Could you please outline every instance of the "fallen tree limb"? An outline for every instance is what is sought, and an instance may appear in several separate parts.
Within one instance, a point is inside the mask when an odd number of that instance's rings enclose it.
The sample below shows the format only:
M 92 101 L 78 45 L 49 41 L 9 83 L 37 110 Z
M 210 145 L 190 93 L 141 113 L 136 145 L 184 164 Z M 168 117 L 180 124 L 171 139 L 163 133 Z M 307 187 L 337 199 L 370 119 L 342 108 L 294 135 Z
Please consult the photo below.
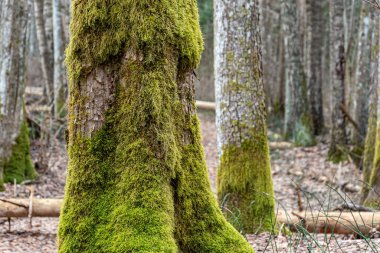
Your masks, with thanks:
M 269 145 L 270 149 L 276 149 L 281 150 L 290 149 L 294 147 L 295 146 L 291 143 L 287 142 L 269 142 Z
M 276 216 L 278 222 L 289 226 L 292 231 L 300 231 L 301 226 L 311 233 L 324 233 L 347 234 L 369 235 L 376 231 L 380 231 L 380 212 L 329 212 L 325 213 L 319 212 L 289 212 L 279 211 Z M 0 199 L 0 218 L 26 217 L 30 216 L 29 211 L 30 199 L 5 199 Z M 40 199 L 32 198 L 32 217 L 59 217 L 60 213 L 60 208 L 63 202 L 63 199 Z
M 196 101 L 196 107 L 199 109 L 207 110 L 211 110 L 215 111 L 216 109 L 216 104 L 213 102 L 200 101 Z
M 320 212 L 294 212 L 288 213 L 282 212 L 278 212 L 277 219 L 279 222 L 289 226 L 292 231 L 299 231 L 301 226 L 311 233 L 324 233 L 347 234 L 369 235 L 376 231 L 380 231 L 380 212 L 328 212 L 324 213 Z
M 63 200 L 61 199 L 39 199 L 33 198 L 32 201 L 29 199 L 0 199 L 0 217 L 59 217 L 60 213 L 60 208 L 62 204 Z M 29 208 L 31 204 L 33 208 Z

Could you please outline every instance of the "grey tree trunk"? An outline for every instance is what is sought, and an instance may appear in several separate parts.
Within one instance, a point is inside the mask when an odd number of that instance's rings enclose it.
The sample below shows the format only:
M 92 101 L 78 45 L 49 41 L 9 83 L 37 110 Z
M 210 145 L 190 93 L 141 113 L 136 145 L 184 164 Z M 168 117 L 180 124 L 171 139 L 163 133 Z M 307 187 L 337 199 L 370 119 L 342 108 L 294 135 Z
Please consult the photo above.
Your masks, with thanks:
M 251 233 L 257 230 L 271 231 L 274 220 L 274 203 L 273 198 L 274 194 L 271 173 L 267 137 L 265 99 L 263 85 L 258 4 L 258 0 L 248 0 L 226 1 L 216 0 L 215 5 L 215 65 L 216 111 L 217 137 L 220 162 L 218 173 L 218 198 L 220 203 L 224 202 L 228 210 L 240 210 L 239 222 L 234 224 L 247 233 Z M 227 217 L 233 219 L 226 211 Z
M 65 47 L 63 35 L 62 9 L 61 0 L 53 0 L 53 21 L 54 51 L 54 76 L 53 80 L 54 86 L 54 108 L 56 117 L 60 117 L 65 115 L 64 109 L 65 101 L 66 101 L 67 87 L 66 74 L 64 64 L 64 49 Z
M 285 42 L 285 67 L 286 71 L 285 102 L 285 127 L 284 132 L 286 138 L 294 141 L 298 145 L 304 146 L 313 145 L 315 141 L 313 132 L 312 119 L 310 113 L 307 94 L 307 82 L 302 62 L 301 47 L 301 38 L 299 32 L 300 23 L 299 25 L 297 10 L 297 0 L 282 1 L 282 12 L 283 24 L 282 28 L 284 32 Z
M 370 95 L 371 86 L 373 85 L 372 80 L 371 57 L 376 57 L 372 54 L 373 46 L 373 33 L 375 32 L 374 27 L 374 11 L 372 6 L 363 6 L 361 21 L 362 20 L 360 32 L 359 45 L 358 61 L 357 74 L 357 81 L 355 89 L 356 99 L 355 112 L 354 116 L 360 128 L 354 132 L 353 141 L 356 146 L 360 149 L 363 148 L 367 131 L 368 121 L 368 113 L 369 107 L 368 99 Z
M 43 75 L 43 81 L 45 89 L 48 103 L 52 104 L 54 100 L 53 73 L 53 64 L 51 64 L 51 50 L 49 49 L 49 45 L 45 29 L 44 8 L 44 0 L 34 0 L 34 10 L 36 22 L 37 36 L 39 48 L 41 64 L 41 67 Z
M 28 8 L 28 4 L 27 0 L 4 0 L 2 4 L 0 24 L 0 32 L 1 36 L 0 47 L 0 189 L 5 181 L 13 181 L 15 179 L 19 182 L 27 178 L 35 175 L 30 158 L 28 129 L 24 121 L 24 111 L 23 113 L 25 83 L 26 61 L 25 57 L 26 51 Z
M 345 64 L 346 60 L 344 42 L 345 44 L 344 27 L 344 23 L 343 19 L 344 15 L 344 0 L 330 0 L 330 9 L 331 13 L 330 18 L 331 22 L 330 37 L 330 66 L 332 78 L 331 77 L 332 95 L 332 118 L 331 141 L 328 155 L 328 159 L 336 163 L 346 159 L 347 150 L 346 146 L 347 142 L 346 125 L 345 115 L 344 115 L 340 107 L 345 106 Z
M 310 68 L 308 72 L 308 99 L 309 97 L 311 115 L 314 128 L 314 134 L 318 135 L 322 133 L 324 126 L 323 104 L 322 95 L 322 67 L 323 51 L 324 31 L 323 27 L 325 22 L 323 11 L 325 1 L 321 0 L 317 1 L 313 0 L 307 0 L 307 2 L 310 7 L 309 15 L 310 29 L 311 30 L 310 35 Z

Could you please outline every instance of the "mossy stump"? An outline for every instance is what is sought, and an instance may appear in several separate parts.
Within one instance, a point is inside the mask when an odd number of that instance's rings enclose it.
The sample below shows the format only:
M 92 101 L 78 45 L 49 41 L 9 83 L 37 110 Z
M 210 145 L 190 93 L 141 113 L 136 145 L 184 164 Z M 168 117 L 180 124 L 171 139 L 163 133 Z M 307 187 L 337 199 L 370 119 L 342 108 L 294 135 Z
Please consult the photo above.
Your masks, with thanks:
M 30 149 L 29 130 L 26 122 L 23 122 L 20 127 L 20 131 L 18 136 L 15 141 L 15 143 L 12 148 L 12 154 L 4 164 L 3 166 L 4 170 L 4 182 L 13 183 L 16 179 L 16 183 L 20 183 L 26 180 L 35 179 L 38 175 L 34 168 L 30 155 Z
M 202 40 L 198 22 L 198 14 L 195 0 L 135 1 L 112 0 L 108 1 L 98 0 L 86 1 L 74 0 L 72 4 L 71 40 L 67 52 L 67 62 L 70 78 L 68 115 L 69 119 L 69 163 L 64 204 L 61 212 L 58 236 L 58 253 L 97 252 L 212 252 L 219 253 L 242 252 L 253 252 L 252 247 L 224 218 L 211 192 L 204 157 L 194 99 L 194 70 L 199 62 L 202 48 Z

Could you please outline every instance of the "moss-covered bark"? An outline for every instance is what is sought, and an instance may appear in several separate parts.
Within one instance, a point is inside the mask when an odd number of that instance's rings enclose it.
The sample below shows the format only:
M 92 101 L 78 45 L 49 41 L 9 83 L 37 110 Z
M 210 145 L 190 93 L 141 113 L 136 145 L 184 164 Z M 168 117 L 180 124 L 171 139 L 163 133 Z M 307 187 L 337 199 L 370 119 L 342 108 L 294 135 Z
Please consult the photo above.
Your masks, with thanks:
M 367 190 L 363 192 L 366 194 L 366 199 L 365 197 L 364 205 L 370 207 L 380 210 L 380 141 L 378 137 L 380 136 L 380 128 L 378 124 L 377 127 L 377 134 L 375 147 L 375 151 L 372 171 L 370 172 L 370 176 L 368 181 L 368 185 L 366 188 Z
M 229 221 L 239 230 L 249 233 L 260 231 L 271 231 L 275 230 L 274 224 L 275 224 L 273 187 L 271 175 L 269 152 L 266 137 L 264 134 L 263 136 L 257 136 L 254 141 L 244 141 L 240 147 L 235 145 L 224 146 L 219 168 L 218 173 L 218 193 L 219 201 L 226 210 L 225 214 Z
M 30 156 L 30 151 L 29 130 L 26 122 L 22 122 L 20 129 L 20 132 L 12 148 L 12 154 L 10 158 L 5 162 L 4 167 L 4 182 L 9 182 L 13 183 L 15 179 L 18 184 L 26 180 L 36 178 L 38 174 L 35 170 Z
M 274 221 L 274 197 L 267 140 L 266 117 L 265 99 L 263 83 L 258 0 L 245 1 L 217 1 L 215 5 L 215 36 L 216 46 L 215 51 L 216 107 L 216 116 L 218 144 L 220 159 L 218 174 L 218 199 L 223 208 L 228 219 L 236 228 L 246 233 L 253 233 L 258 230 L 271 232 Z
M 210 189 L 201 141 L 199 123 L 195 111 L 193 70 L 199 62 L 202 45 L 195 0 L 135 1 L 113 0 L 109 1 L 97 0 L 90 1 L 74 0 L 73 5 L 73 17 L 71 25 L 71 40 L 67 53 L 67 63 L 70 76 L 69 127 L 69 164 L 65 198 L 60 219 L 58 238 L 59 252 L 226 252 L 254 252 L 245 240 L 224 218 Z

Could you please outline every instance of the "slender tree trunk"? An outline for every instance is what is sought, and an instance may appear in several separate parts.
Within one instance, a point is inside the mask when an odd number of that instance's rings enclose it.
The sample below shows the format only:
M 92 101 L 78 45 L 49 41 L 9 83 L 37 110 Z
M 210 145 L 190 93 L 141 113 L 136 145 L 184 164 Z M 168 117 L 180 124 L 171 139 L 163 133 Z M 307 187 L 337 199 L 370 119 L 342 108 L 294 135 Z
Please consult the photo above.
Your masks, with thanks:
M 380 91 L 380 86 L 379 82 L 380 78 L 380 72 L 378 68 L 380 63 L 380 55 L 379 50 L 372 50 L 373 57 L 371 59 L 373 69 L 376 70 L 371 73 L 373 78 L 373 93 L 370 108 L 370 114 L 369 119 L 365 153 L 363 177 L 364 185 L 362 189 L 362 202 L 364 199 L 364 205 L 379 209 L 380 209 L 380 138 L 379 140 L 380 132 L 380 101 L 379 97 Z M 375 13 L 374 24 L 374 30 L 377 31 L 373 33 L 373 45 L 377 45 L 378 49 L 380 45 L 380 18 L 378 13 Z M 366 164 L 366 158 L 371 160 L 371 155 L 373 158 L 373 163 L 367 162 Z M 374 115 L 377 108 L 377 116 Z M 377 96 L 377 104 L 375 101 Z M 375 103 L 377 107 L 375 110 Z
M 216 115 L 218 147 L 220 162 L 218 174 L 218 198 L 220 203 L 224 203 L 225 210 L 232 210 L 233 214 L 226 214 L 230 221 L 235 220 L 234 226 L 246 233 L 252 233 L 257 230 L 271 231 L 273 227 L 274 221 L 274 194 L 271 174 L 267 136 L 265 102 L 263 86 L 258 6 L 258 0 L 244 1 L 215 1 L 215 58 Z
M 299 32 L 299 22 L 297 12 L 297 0 L 282 1 L 283 23 L 283 29 L 285 37 L 285 61 L 286 75 L 285 110 L 285 137 L 294 141 L 297 145 L 306 146 L 311 145 L 315 143 L 313 132 L 312 120 L 309 109 L 307 94 L 307 87 L 306 78 L 302 62 L 302 56 L 300 50 L 300 44 L 301 38 Z
M 324 126 L 323 106 L 322 93 L 322 75 L 323 71 L 322 69 L 323 47 L 324 31 L 323 27 L 325 19 L 323 17 L 323 7 L 325 1 L 321 0 L 318 1 L 308 0 L 310 7 L 309 16 L 310 14 L 310 35 L 311 39 L 310 46 L 311 44 L 310 53 L 310 67 L 308 85 L 308 96 L 310 103 L 310 107 L 311 113 L 314 129 L 314 134 L 318 135 L 322 133 Z
M 39 46 L 41 65 L 43 76 L 43 81 L 48 101 L 51 105 L 54 100 L 54 96 L 53 91 L 54 91 L 52 75 L 53 71 L 51 61 L 50 63 L 51 52 L 49 48 L 49 44 L 47 38 L 45 28 L 44 11 L 44 7 L 43 0 L 34 0 L 34 10 L 36 22 L 37 36 Z
M 74 0 L 71 28 L 71 38 L 66 57 L 70 79 L 68 127 L 69 133 L 69 163 L 65 196 L 58 232 L 58 252 L 229 252 L 254 252 L 248 242 L 225 220 L 211 191 L 206 168 L 194 98 L 194 71 L 200 60 L 202 44 L 196 1 L 149 1 L 149 9 L 146 2 L 117 0 L 111 4 L 102 0 L 83 1 Z
M 28 129 L 24 119 L 23 107 L 24 103 L 25 77 L 26 68 L 25 63 L 26 48 L 27 32 L 28 4 L 26 0 L 7 0 L 2 3 L 0 26 L 1 42 L 0 47 L 0 188 L 3 188 L 3 182 L 13 182 L 15 178 L 18 183 L 28 178 L 32 178 L 36 176 L 35 172 L 30 159 L 29 140 Z
M 332 118 L 331 141 L 330 147 L 328 155 L 330 160 L 337 163 L 346 159 L 347 150 L 346 146 L 347 142 L 346 127 L 346 122 L 345 117 L 341 109 L 342 106 L 345 106 L 345 64 L 346 60 L 344 42 L 344 24 L 343 20 L 344 10 L 344 0 L 330 0 L 330 9 L 331 13 L 330 17 L 331 21 L 330 38 L 330 68 L 332 72 L 331 84 L 332 86 Z
M 353 141 L 358 148 L 362 149 L 364 145 L 367 130 L 368 118 L 368 105 L 369 107 L 368 99 L 370 95 L 370 89 L 372 84 L 371 65 L 371 52 L 373 49 L 373 43 L 372 39 L 374 31 L 373 23 L 374 21 L 374 12 L 373 7 L 368 6 L 364 6 L 362 13 L 362 23 L 360 32 L 359 45 L 358 64 L 357 73 L 356 96 L 355 117 L 356 121 L 359 125 L 358 131 L 355 131 Z
M 66 74 L 64 66 L 64 43 L 62 27 L 63 28 L 61 9 L 62 10 L 61 4 L 61 0 L 53 0 L 53 23 L 54 31 L 53 29 L 54 41 L 54 77 L 53 81 L 54 85 L 54 105 L 55 113 L 56 117 L 63 117 L 66 113 L 63 111 L 66 99 L 67 89 Z

